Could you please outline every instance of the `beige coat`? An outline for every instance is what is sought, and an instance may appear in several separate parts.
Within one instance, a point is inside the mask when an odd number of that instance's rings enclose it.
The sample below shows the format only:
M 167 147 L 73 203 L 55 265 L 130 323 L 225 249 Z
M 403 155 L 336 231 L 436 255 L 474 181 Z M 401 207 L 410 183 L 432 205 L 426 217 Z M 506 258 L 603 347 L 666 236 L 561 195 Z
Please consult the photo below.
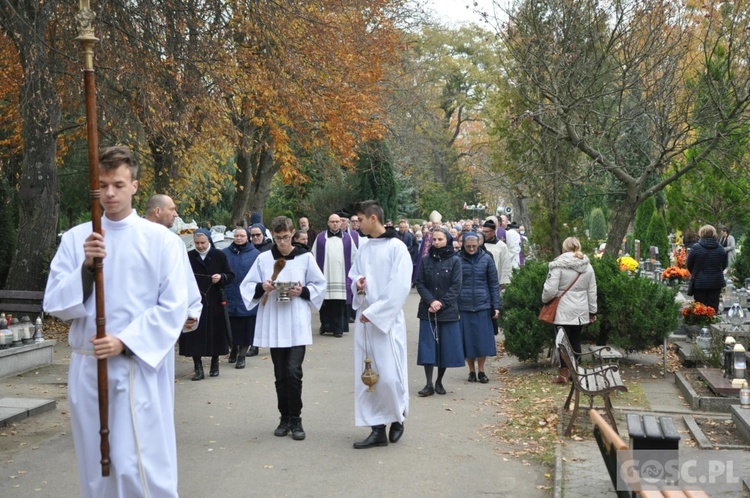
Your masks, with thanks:
M 582 325 L 590 322 L 589 315 L 597 313 L 597 287 L 594 271 L 586 255 L 581 259 L 577 258 L 572 251 L 559 256 L 549 264 L 549 271 L 542 295 L 542 302 L 547 303 L 557 296 L 562 294 L 574 281 L 579 274 L 581 276 L 559 302 L 554 323 L 558 325 Z

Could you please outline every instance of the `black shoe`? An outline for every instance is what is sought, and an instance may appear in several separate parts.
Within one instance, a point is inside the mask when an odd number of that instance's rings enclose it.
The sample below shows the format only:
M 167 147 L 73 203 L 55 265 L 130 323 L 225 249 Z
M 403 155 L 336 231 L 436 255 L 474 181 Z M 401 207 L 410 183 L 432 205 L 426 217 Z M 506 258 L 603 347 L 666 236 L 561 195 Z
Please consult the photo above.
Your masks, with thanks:
M 301 419 L 300 417 L 291 417 L 291 430 L 293 439 L 299 441 L 305 439 L 306 435 L 304 430 L 302 426 Z
M 341 338 L 343 337 L 343 333 L 334 333 L 333 336 L 337 338 Z
M 236 362 L 235 368 L 238 369 L 244 369 L 246 365 L 246 361 L 245 356 L 238 356 Z
M 235 346 L 231 348 L 229 355 L 228 363 L 235 363 L 237 360 L 238 350 L 238 346 Z
M 389 439 L 391 443 L 396 443 L 400 439 L 403 434 L 404 430 L 404 424 L 397 422 L 393 422 L 390 427 L 389 434 Z
M 388 438 L 385 431 L 385 425 L 372 426 L 372 431 L 368 437 L 364 440 L 360 442 L 355 442 L 352 446 L 356 449 L 365 449 L 378 446 L 388 446 Z
M 485 373 L 480 371 L 478 374 L 478 378 L 479 382 L 485 384 L 489 382 L 489 380 Z
M 209 373 L 210 377 L 215 377 L 219 376 L 219 367 L 218 356 L 214 359 L 212 356 Z
M 274 432 L 274 436 L 283 437 L 289 434 L 292 428 L 291 425 L 291 417 L 280 416 L 280 422 L 278 426 Z
M 444 395 L 446 394 L 446 390 L 444 388 L 441 384 L 436 384 L 434 389 L 436 394 L 440 395 Z
M 196 367 L 194 371 L 194 375 L 191 379 L 192 381 L 196 381 L 203 380 L 205 377 L 203 368 L 202 363 L 200 366 Z
M 468 382 L 477 382 L 476 372 L 470 372 L 468 378 Z
M 428 384 L 423 389 L 418 392 L 419 397 L 425 397 L 433 395 L 435 392 L 433 386 Z
M 251 346 L 248 350 L 247 355 L 245 356 L 250 357 L 257 356 L 259 353 L 259 348 L 254 346 Z

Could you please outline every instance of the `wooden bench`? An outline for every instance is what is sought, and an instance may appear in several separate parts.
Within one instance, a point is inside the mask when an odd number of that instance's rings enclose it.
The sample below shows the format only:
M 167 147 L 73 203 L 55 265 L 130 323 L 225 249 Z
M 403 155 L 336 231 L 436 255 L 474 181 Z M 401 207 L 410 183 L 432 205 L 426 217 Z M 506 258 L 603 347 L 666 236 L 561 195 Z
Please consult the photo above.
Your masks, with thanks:
M 627 392 L 619 373 L 619 367 L 615 364 L 602 364 L 602 357 L 600 353 L 611 348 L 605 347 L 580 354 L 581 358 L 590 356 L 600 364 L 590 367 L 584 367 L 580 366 L 574 354 L 572 346 L 563 328 L 559 326 L 556 342 L 563 362 L 567 367 L 572 380 L 570 391 L 564 405 L 565 412 L 569 409 L 571 400 L 575 393 L 575 404 L 570 421 L 565 431 L 565 436 L 570 436 L 579 408 L 580 394 L 588 396 L 590 401 L 589 408 L 593 408 L 594 397 L 602 396 L 606 412 L 616 432 L 617 428 L 611 405 L 610 396 L 614 391 Z
M 617 490 L 618 484 L 618 451 L 625 452 L 624 458 L 631 458 L 631 450 L 619 436 L 614 428 L 609 425 L 597 410 L 591 408 L 589 412 L 590 418 L 594 426 L 593 432 L 614 487 Z M 659 488 L 647 486 L 638 482 L 628 490 L 621 490 L 616 491 L 617 496 L 621 498 L 641 497 L 646 498 L 708 498 L 707 494 L 701 490 L 682 489 L 674 486 L 664 486 Z M 619 461 L 623 461 L 623 454 L 621 453 Z
M 42 304 L 44 297 L 44 291 L 0 290 L 0 312 L 7 314 L 11 314 L 19 319 L 24 315 L 29 315 L 33 323 L 36 317 L 44 318 Z

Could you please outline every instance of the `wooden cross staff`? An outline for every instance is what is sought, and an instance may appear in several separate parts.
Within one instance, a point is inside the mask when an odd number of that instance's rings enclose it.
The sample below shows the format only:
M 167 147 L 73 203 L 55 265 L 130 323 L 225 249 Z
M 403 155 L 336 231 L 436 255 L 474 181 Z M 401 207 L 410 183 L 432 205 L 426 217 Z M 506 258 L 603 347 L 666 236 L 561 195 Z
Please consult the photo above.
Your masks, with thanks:
M 93 23 L 96 14 L 90 9 L 90 0 L 79 0 L 79 12 L 76 17 L 79 22 L 79 36 L 75 39 L 81 44 L 84 58 L 84 81 L 86 120 L 88 147 L 88 160 L 90 183 L 90 196 L 93 231 L 102 235 L 99 172 L 99 154 L 96 103 L 94 63 L 94 46 L 99 40 L 95 37 Z M 108 386 L 107 359 L 99 359 L 97 363 L 97 371 L 100 429 L 100 441 L 102 476 L 106 477 L 110 475 L 108 412 Z M 105 337 L 105 320 L 103 266 L 102 258 L 94 258 L 94 272 L 96 311 L 96 338 Z

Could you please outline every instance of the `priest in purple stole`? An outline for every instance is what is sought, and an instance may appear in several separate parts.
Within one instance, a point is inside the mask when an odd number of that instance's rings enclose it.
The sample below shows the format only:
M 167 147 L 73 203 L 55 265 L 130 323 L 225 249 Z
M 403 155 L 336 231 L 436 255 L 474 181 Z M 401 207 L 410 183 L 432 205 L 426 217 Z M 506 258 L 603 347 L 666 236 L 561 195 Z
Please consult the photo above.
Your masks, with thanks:
M 342 337 L 343 333 L 349 331 L 348 310 L 352 302 L 351 283 L 348 274 L 355 256 L 357 248 L 349 234 L 341 230 L 340 216 L 333 214 L 328 218 L 328 230 L 319 234 L 311 245 L 313 254 L 319 267 L 326 277 L 327 285 L 325 296 L 320 312 L 321 327 L 320 331 L 321 335 L 330 332 L 336 337 Z

